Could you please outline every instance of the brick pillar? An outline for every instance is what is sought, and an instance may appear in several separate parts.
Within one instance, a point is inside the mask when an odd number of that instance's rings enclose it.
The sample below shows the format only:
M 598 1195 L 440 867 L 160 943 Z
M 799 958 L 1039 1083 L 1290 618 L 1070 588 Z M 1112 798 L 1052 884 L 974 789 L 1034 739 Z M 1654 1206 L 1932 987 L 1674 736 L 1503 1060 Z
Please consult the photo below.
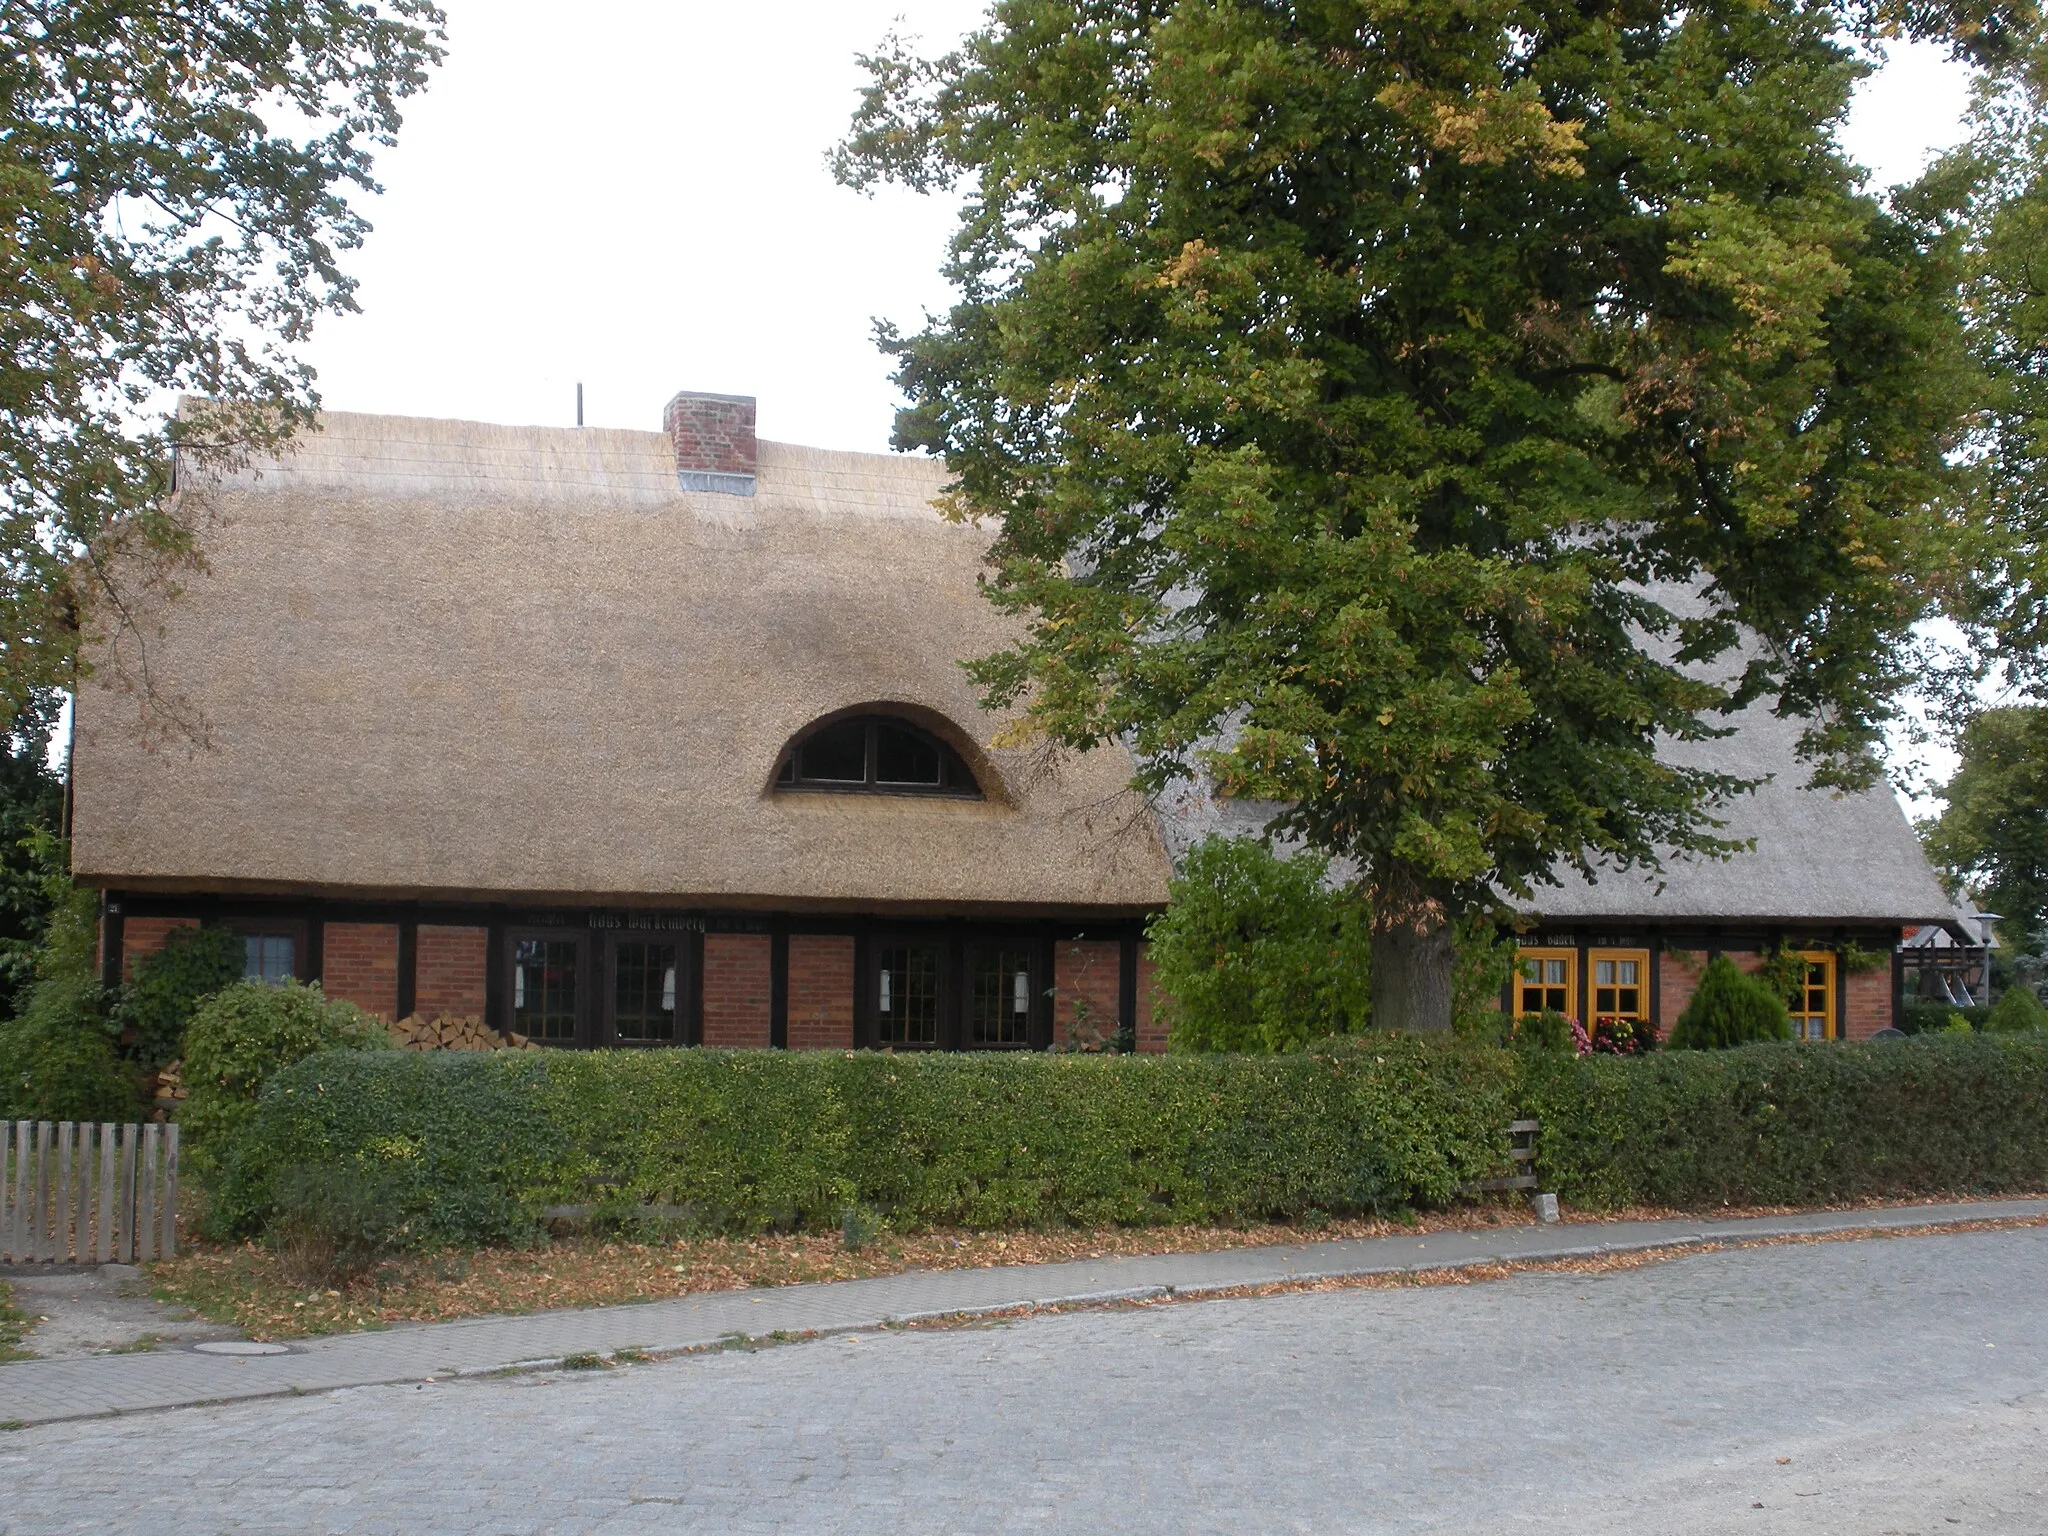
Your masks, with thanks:
M 854 1042 L 854 940 L 849 936 L 791 934 L 788 940 L 788 1046 L 793 1049 L 850 1049 Z
M 772 1013 L 771 937 L 764 934 L 708 934 L 704 940 L 702 1042 L 706 1047 L 767 1048 L 770 1044 Z
M 140 917 L 128 916 L 123 923 L 122 977 L 130 980 L 139 961 L 163 948 L 170 933 L 176 929 L 198 927 L 198 919 L 186 917 Z
M 389 1021 L 395 1016 L 398 1004 L 398 961 L 399 933 L 397 924 L 328 923 L 324 925 L 323 990 L 328 997 L 352 1002 L 364 1011 Z
M 482 1017 L 486 1010 L 487 930 L 483 928 L 421 925 L 417 930 L 415 1012 L 425 1018 L 452 1017 Z
M 1119 940 L 1060 940 L 1055 947 L 1055 977 L 1054 1042 L 1065 1045 L 1072 1033 L 1082 1046 L 1112 1046 L 1117 1032 L 1121 947 Z M 1078 1028 L 1084 999 L 1086 1004 L 1087 1029 Z

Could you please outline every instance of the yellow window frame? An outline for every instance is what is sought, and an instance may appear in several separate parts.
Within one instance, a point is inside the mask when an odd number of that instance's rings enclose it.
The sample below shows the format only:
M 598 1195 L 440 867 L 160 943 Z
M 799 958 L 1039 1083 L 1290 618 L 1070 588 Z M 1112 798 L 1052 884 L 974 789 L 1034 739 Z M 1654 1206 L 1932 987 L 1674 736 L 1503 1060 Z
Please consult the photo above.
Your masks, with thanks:
M 1831 951 L 1800 951 L 1797 957 L 1808 966 L 1805 978 L 1787 1001 L 1795 1038 L 1802 1040 L 1831 1040 L 1839 1038 L 1840 1028 L 1836 1005 L 1838 956 Z
M 1650 1018 L 1650 952 L 1646 949 L 1594 949 L 1588 955 L 1590 989 L 1588 1014 L 1590 1019 L 1620 1018 L 1646 1023 Z M 1614 967 L 1613 978 L 1603 983 L 1602 964 Z M 1635 966 L 1633 983 L 1626 981 L 1626 965 Z
M 1524 946 L 1519 949 L 1513 987 L 1514 1016 L 1518 1018 L 1540 1013 L 1551 1007 L 1570 1017 L 1578 1016 L 1578 953 L 1576 949 Z M 1540 979 L 1532 980 L 1527 973 L 1532 963 L 1541 966 Z M 1562 1007 L 1550 1000 L 1561 993 Z M 1562 980 L 1552 981 L 1552 975 L 1560 975 Z M 1555 970 L 1561 961 L 1561 972 Z

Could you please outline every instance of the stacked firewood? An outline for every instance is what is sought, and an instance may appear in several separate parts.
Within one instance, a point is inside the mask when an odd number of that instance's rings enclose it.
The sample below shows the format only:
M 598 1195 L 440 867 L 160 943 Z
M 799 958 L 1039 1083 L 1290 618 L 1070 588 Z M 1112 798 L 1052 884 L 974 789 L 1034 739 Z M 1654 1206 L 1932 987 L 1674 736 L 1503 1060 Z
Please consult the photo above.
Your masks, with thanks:
M 177 1060 L 160 1067 L 156 1074 L 154 1098 L 160 1102 L 169 1101 L 181 1101 L 188 1097 L 188 1090 L 182 1081 L 182 1060 Z
M 481 1018 L 470 1016 L 427 1018 L 414 1014 L 387 1026 L 393 1044 L 402 1049 L 478 1051 L 508 1049 L 539 1049 L 533 1041 L 517 1033 L 501 1033 L 487 1026 Z

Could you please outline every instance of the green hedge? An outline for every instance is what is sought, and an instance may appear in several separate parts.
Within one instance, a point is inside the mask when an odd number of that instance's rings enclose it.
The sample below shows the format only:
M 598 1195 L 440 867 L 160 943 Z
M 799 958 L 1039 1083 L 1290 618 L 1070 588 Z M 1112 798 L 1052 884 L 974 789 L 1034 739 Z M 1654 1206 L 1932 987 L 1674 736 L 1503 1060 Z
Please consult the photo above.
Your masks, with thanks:
M 1384 1211 L 1447 1203 L 1457 1186 L 1501 1166 L 1513 1107 L 1514 1059 L 1500 1050 L 1382 1038 L 1308 1054 L 1267 1057 L 908 1055 L 824 1052 L 410 1053 L 321 1054 L 286 1070 L 270 1085 L 212 1192 L 216 1220 L 228 1231 L 254 1231 L 267 1214 L 271 1181 L 291 1165 L 342 1164 L 388 1171 L 399 1184 L 413 1234 L 427 1240 L 500 1240 L 524 1235 L 550 1205 L 590 1204 L 625 1217 L 649 1205 L 683 1211 L 700 1229 L 730 1231 L 836 1226 L 846 1206 L 864 1207 L 900 1229 L 1251 1221 Z
M 1778 1044 L 1631 1058 L 1504 1050 L 1461 1042 L 1366 1036 L 1286 1056 L 1133 1057 L 680 1051 L 595 1053 L 325 1053 L 284 1070 L 267 1089 L 212 1190 L 215 1219 L 232 1232 L 261 1228 L 275 1178 L 292 1166 L 343 1165 L 392 1177 L 413 1235 L 422 1241 L 519 1241 L 552 1205 L 588 1205 L 625 1219 L 654 1206 L 718 1232 L 837 1226 L 845 1207 L 863 1207 L 899 1229 L 1296 1220 L 1447 1205 L 1461 1184 L 1504 1170 L 1508 1120 L 1537 1114 L 1543 1186 L 1587 1208 L 1646 1203 L 1686 1208 L 2048 1188 L 2048 1036 L 1953 1036 L 1830 1046 Z
M 1538 1152 L 1544 1185 L 1568 1201 L 1597 1209 L 1639 1203 L 1699 1210 L 1723 1204 L 1817 1204 L 1860 1198 L 2048 1189 L 2048 1036 L 1956 1034 L 1877 1042 L 1822 1045 L 1766 1044 L 1719 1052 L 1684 1052 L 1636 1058 L 1532 1057 L 1521 1101 L 1543 1123 Z

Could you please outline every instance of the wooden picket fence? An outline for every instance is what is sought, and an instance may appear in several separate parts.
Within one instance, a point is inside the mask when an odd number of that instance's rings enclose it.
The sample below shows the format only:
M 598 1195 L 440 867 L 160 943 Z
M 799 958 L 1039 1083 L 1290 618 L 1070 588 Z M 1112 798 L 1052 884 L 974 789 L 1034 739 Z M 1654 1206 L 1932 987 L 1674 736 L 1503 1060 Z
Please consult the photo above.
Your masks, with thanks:
M 177 1251 L 178 1125 L 19 1121 L 0 1123 L 0 1258 L 18 1263 L 84 1263 L 133 1262 L 171 1256 Z

